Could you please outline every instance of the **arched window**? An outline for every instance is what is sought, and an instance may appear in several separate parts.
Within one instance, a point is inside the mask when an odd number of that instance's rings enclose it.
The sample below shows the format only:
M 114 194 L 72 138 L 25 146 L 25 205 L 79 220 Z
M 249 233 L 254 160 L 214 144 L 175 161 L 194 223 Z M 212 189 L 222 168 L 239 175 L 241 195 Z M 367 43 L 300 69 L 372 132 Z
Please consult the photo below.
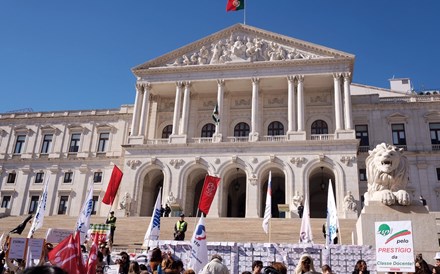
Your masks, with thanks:
M 268 135 L 271 136 L 275 136 L 284 135 L 284 127 L 282 123 L 278 121 L 273 121 L 275 122 L 271 122 L 268 127 Z
M 166 126 L 165 126 L 162 132 L 162 138 L 167 139 L 165 138 L 169 138 L 169 137 L 172 133 L 173 126 L 172 125 L 168 125 Z
M 322 120 L 317 120 L 313 122 L 311 126 L 311 134 L 328 134 L 328 127 L 326 122 Z
M 237 124 L 234 129 L 234 136 L 237 137 L 242 137 L 249 136 L 250 128 L 248 124 L 244 122 L 241 122 Z
M 212 137 L 215 132 L 215 125 L 211 123 L 210 123 L 203 125 L 201 132 L 201 137 Z

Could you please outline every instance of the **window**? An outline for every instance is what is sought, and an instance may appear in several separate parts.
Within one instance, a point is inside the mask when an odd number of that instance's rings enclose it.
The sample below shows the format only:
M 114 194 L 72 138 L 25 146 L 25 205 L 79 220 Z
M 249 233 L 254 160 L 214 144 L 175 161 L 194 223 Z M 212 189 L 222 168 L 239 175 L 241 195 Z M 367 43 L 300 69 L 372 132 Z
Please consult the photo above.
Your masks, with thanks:
M 93 182 L 96 183 L 98 183 L 102 181 L 102 172 L 94 172 Z
M 404 124 L 392 124 L 392 133 L 393 145 L 401 145 L 405 146 L 406 145 L 406 141 Z
M 359 169 L 359 180 L 362 181 L 367 181 L 366 173 L 366 169 Z
M 45 134 L 43 138 L 43 141 L 41 149 L 41 153 L 45 154 L 49 153 L 50 149 L 51 149 L 51 145 L 53 137 L 53 134 Z
M 16 177 L 16 173 L 14 172 L 10 173 L 8 175 L 7 183 L 13 184 L 14 182 L 15 184 Z
M 201 131 L 201 137 L 212 137 L 215 132 L 215 125 L 211 123 L 207 123 L 209 124 L 204 125 Z
M 16 141 L 15 147 L 14 150 L 14 154 L 18 154 L 22 153 L 22 152 L 26 138 L 26 135 L 18 135 Z
M 35 183 L 42 183 L 43 181 L 44 173 L 42 172 L 38 172 L 37 174 L 36 172 Z
M 169 137 L 172 133 L 173 126 L 171 125 L 167 125 L 167 127 L 166 125 L 162 131 L 162 138 L 167 139 L 165 138 L 169 138 Z
M 368 129 L 368 125 L 357 125 L 355 126 L 356 138 L 360 140 L 360 146 L 369 146 Z
M 284 135 L 284 127 L 282 123 L 278 121 L 273 121 L 275 122 L 270 123 L 268 127 L 268 135 L 271 136 L 275 136 Z
M 71 183 L 72 181 L 73 176 L 73 172 L 69 171 L 70 172 L 65 172 L 64 177 L 64 178 L 63 182 L 66 183 Z
M 58 214 L 62 215 L 67 213 L 67 208 L 68 196 L 61 196 L 60 199 L 59 203 Z
M 96 205 L 98 204 L 98 200 L 99 196 L 93 196 L 92 199 L 92 210 L 91 215 L 96 215 Z
M 99 138 L 98 148 L 98 152 L 103 152 L 107 151 L 107 147 L 109 139 L 109 133 L 100 133 Z
M 1 208 L 9 208 L 11 199 L 11 196 L 3 196 L 3 198 L 1 204 Z
M 244 122 L 241 122 L 236 125 L 234 129 L 234 136 L 237 137 L 242 137 L 249 136 L 250 130 L 250 128 L 248 124 Z
M 440 123 L 430 123 L 429 126 L 430 128 L 431 144 L 440 144 Z
M 81 134 L 79 133 L 75 133 L 71 135 L 71 139 L 70 143 L 69 152 L 78 152 L 79 150 L 79 145 Z
M 31 196 L 31 200 L 29 208 L 28 214 L 32 214 L 32 213 L 36 212 L 39 200 L 39 196 Z
M 311 126 L 311 134 L 328 134 L 328 127 L 326 122 L 322 120 L 317 120 L 313 122 Z
M 437 180 L 440 181 L 440 168 L 436 168 L 437 176 Z

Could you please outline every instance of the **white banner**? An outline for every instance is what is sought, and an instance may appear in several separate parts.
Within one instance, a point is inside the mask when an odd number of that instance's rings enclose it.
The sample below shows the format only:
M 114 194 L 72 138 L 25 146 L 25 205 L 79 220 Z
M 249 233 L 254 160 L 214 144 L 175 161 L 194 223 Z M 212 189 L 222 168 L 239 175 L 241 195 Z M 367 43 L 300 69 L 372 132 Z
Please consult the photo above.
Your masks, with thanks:
M 414 261 L 413 232 L 412 230 L 411 221 L 383 221 L 381 222 L 375 222 L 376 257 L 377 262 L 376 271 L 381 272 L 415 272 Z
M 200 218 L 191 240 L 190 267 L 196 272 L 194 273 L 199 273 L 208 262 L 208 254 L 206 234 L 205 223 L 203 215 Z

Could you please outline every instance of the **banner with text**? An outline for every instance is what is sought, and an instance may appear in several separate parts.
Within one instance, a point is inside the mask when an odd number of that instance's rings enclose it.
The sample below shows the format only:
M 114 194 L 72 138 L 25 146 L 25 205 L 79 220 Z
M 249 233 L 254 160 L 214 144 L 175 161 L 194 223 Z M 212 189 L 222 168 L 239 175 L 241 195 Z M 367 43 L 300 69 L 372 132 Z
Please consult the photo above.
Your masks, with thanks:
M 411 221 L 383 221 L 381 222 L 375 222 L 375 231 L 376 253 L 377 262 L 376 271 L 381 272 L 415 272 L 414 263 L 414 255 L 413 234 Z

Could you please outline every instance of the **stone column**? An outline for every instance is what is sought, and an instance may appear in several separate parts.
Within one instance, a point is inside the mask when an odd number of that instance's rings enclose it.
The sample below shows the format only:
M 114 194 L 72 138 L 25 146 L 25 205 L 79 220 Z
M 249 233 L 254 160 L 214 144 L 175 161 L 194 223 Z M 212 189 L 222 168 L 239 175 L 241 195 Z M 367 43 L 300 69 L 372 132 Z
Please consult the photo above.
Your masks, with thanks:
M 298 115 L 298 127 L 297 131 L 299 132 L 305 130 L 305 124 L 304 105 L 304 76 L 302 75 L 297 75 L 296 78 L 298 82 L 297 92 L 297 96 L 298 100 L 297 99 L 298 109 L 297 107 Z
M 218 79 L 217 82 L 218 89 L 217 91 L 217 95 L 218 115 L 219 121 L 216 125 L 216 129 L 213 138 L 214 136 L 214 142 L 221 142 L 222 137 L 221 130 L 221 126 L 223 119 L 223 107 L 224 89 L 225 83 L 224 79 Z
M 148 122 L 149 113 L 150 97 L 151 84 L 149 83 L 145 83 L 144 86 L 144 91 L 142 103 L 140 119 L 140 127 L 139 134 L 143 136 L 146 136 L 146 130 Z
M 138 83 L 136 85 L 136 94 L 134 107 L 132 120 L 131 135 L 132 136 L 137 136 L 139 132 L 139 121 L 140 115 L 141 103 L 143 99 L 144 88 L 144 84 Z
M 295 103 L 295 76 L 289 76 L 287 77 L 288 81 L 288 133 L 292 132 L 296 130 L 296 126 Z
M 177 135 L 179 126 L 180 115 L 181 105 L 181 97 L 183 85 L 183 82 L 176 82 L 176 91 L 175 102 L 173 120 L 173 124 L 172 135 Z
M 258 107 L 259 87 L 259 78 L 252 78 L 252 99 L 251 120 L 251 131 L 249 137 L 250 137 L 249 141 L 257 141 L 258 139 L 258 134 L 259 136 L 257 125 L 258 121 Z
M 334 81 L 334 91 L 335 111 L 335 130 L 341 130 L 342 128 L 342 109 L 341 90 L 341 85 L 340 81 L 341 75 L 336 73 L 334 75 L 333 73 Z
M 261 206 L 259 201 L 261 196 L 258 195 L 259 191 L 258 180 L 256 177 L 247 178 L 248 182 L 246 185 L 246 194 L 247 199 L 246 204 L 246 210 L 245 217 L 248 218 L 254 218 L 263 217 L 264 213 L 264 211 L 260 217 L 259 213 Z
M 190 102 L 191 82 L 189 81 L 185 83 L 184 95 L 183 102 L 182 121 L 181 127 L 179 129 L 179 134 L 182 135 L 186 134 L 187 132 L 188 120 L 189 116 Z
M 350 83 L 350 78 L 351 74 L 350 73 L 346 73 L 343 75 L 344 79 L 344 100 L 345 128 L 346 130 L 350 130 L 353 129 L 352 112 L 351 98 Z

